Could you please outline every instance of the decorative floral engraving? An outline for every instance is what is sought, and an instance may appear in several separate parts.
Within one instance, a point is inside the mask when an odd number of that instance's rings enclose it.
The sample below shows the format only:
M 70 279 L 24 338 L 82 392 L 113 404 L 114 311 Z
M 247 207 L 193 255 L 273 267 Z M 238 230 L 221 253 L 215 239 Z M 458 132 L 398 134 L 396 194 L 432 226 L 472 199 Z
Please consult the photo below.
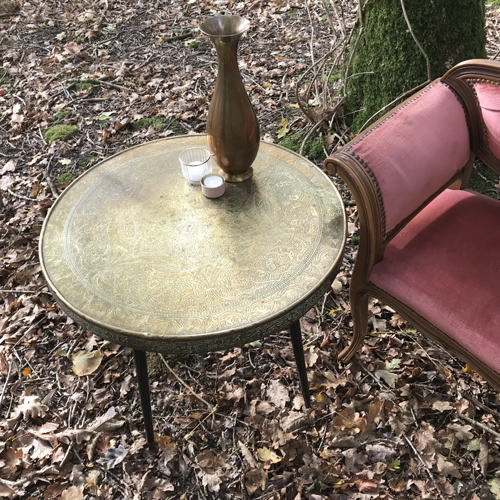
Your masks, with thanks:
M 76 181 L 57 201 L 46 220 L 41 241 L 41 261 L 50 285 L 69 315 L 98 335 L 132 347 L 164 352 L 190 352 L 216 349 L 249 341 L 286 326 L 306 311 L 328 287 L 334 276 L 344 244 L 345 223 L 342 205 L 338 194 L 327 177 L 303 158 L 279 147 L 262 143 L 251 181 L 228 185 L 225 196 L 216 200 L 204 198 L 200 189 L 185 184 L 177 159 L 182 149 L 205 145 L 205 136 L 188 136 L 153 142 L 121 153 L 96 166 Z

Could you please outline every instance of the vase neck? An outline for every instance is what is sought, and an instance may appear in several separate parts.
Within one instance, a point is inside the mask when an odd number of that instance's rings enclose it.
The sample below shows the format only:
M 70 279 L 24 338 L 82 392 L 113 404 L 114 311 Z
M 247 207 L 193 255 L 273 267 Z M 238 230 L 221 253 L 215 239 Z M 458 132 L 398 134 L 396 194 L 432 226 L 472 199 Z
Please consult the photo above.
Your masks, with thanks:
M 218 37 L 214 37 L 213 41 L 217 51 L 219 67 L 219 71 L 228 68 L 234 68 L 238 69 L 237 55 L 238 44 L 241 37 L 241 33 L 237 35 Z

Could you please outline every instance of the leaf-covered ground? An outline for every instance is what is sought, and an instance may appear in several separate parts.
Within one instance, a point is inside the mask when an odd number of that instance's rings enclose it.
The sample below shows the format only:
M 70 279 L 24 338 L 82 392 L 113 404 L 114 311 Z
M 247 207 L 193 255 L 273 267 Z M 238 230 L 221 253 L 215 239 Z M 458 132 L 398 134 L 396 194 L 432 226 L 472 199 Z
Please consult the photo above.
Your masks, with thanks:
M 311 64 L 311 45 L 317 55 L 329 47 L 332 26 L 319 1 L 307 8 L 299 0 L 237 2 L 228 0 L 172 1 L 87 0 L 72 2 L 25 0 L 17 12 L 11 2 L 0 0 L 0 81 L 1 260 L 0 273 L 0 497 L 77 500 L 84 498 L 255 499 L 500 499 L 500 399 L 480 377 L 437 346 L 427 341 L 382 303 L 371 304 L 370 336 L 355 362 L 343 367 L 335 357 L 347 344 L 352 330 L 347 288 L 357 246 L 357 215 L 348 192 L 340 183 L 349 217 L 349 240 L 343 267 L 331 293 L 301 320 L 314 405 L 304 411 L 288 332 L 282 332 L 256 343 L 226 352 L 180 358 L 150 358 L 153 413 L 159 449 L 151 451 L 146 446 L 131 351 L 86 334 L 62 313 L 47 289 L 38 263 L 37 244 L 43 219 L 56 196 L 80 174 L 113 153 L 142 142 L 178 133 L 203 132 L 216 74 L 216 57 L 210 42 L 196 31 L 199 21 L 219 10 L 251 18 L 252 28 L 239 44 L 244 82 L 258 114 L 264 139 L 275 142 L 308 126 L 294 99 L 295 85 L 300 74 Z M 498 58 L 498 8 L 488 8 L 489 56 Z M 338 1 L 339 19 L 351 25 L 356 4 Z M 309 157 L 320 164 L 323 147 L 321 142 Z

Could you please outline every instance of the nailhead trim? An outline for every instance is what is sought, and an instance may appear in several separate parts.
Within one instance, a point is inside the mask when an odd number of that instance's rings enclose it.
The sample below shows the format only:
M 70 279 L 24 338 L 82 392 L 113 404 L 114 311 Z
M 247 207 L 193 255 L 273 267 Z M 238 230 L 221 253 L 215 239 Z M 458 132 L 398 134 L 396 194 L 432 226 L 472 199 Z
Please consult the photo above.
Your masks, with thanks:
M 372 132 L 378 128 L 379 128 L 391 118 L 397 114 L 401 110 L 418 99 L 422 95 L 429 91 L 434 85 L 428 85 L 427 87 L 411 100 L 403 105 L 397 108 L 391 115 L 387 116 L 384 120 L 374 127 L 370 128 L 365 134 L 354 143 L 349 146 L 345 151 L 348 152 L 356 145 L 360 142 Z
M 385 236 L 386 234 L 386 218 L 383 197 L 377 180 L 373 172 L 362 158 L 355 154 L 349 152 L 364 168 L 370 177 L 375 186 L 379 203 L 381 209 L 382 219 L 382 229 Z
M 464 104 L 457 93 L 456 93 L 454 89 L 451 88 L 448 84 L 444 82 L 439 82 L 443 85 L 449 89 L 453 94 L 462 108 L 463 109 L 466 120 L 467 121 L 468 121 L 467 116 L 467 112 Z
M 477 92 L 475 88 L 474 83 L 482 83 L 495 85 L 500 87 L 500 83 L 493 81 L 485 79 L 481 79 L 475 78 L 477 79 L 465 79 L 466 83 L 468 84 L 472 91 L 474 95 L 479 108 L 481 109 Z M 485 140 L 485 144 L 486 148 L 490 151 L 489 138 L 488 130 L 485 123 L 481 113 L 482 122 L 483 126 L 483 136 Z

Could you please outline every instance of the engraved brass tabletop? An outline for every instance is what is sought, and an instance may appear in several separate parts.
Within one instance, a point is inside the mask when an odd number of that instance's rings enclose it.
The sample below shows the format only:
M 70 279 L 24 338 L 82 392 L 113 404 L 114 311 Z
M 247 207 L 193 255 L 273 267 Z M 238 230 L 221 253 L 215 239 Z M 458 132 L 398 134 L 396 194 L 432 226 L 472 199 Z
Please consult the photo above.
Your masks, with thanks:
M 63 308 L 75 321 L 99 336 L 138 350 L 171 353 L 183 353 L 216 350 L 242 344 L 287 327 L 312 307 L 329 288 L 338 268 L 345 242 L 345 214 L 339 194 L 328 177 L 308 161 L 293 152 L 272 144 L 261 143 L 252 179 L 238 184 L 228 184 L 226 194 L 218 199 L 205 199 L 199 187 L 186 185 L 178 160 L 179 153 L 190 147 L 207 147 L 206 136 L 195 135 L 163 139 L 129 149 L 100 163 L 78 178 L 57 200 L 45 221 L 40 244 L 40 257 L 44 273 L 52 290 Z

